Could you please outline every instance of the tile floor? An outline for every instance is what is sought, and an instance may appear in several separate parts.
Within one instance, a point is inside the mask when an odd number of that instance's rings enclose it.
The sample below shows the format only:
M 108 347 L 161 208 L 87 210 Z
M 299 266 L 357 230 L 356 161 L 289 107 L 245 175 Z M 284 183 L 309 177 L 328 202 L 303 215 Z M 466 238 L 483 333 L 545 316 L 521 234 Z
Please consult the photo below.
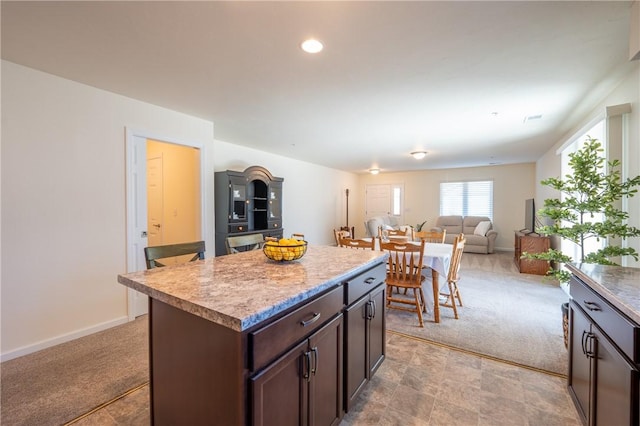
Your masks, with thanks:
M 387 333 L 387 358 L 365 390 L 352 410 L 344 417 L 341 426 L 358 425 L 429 425 L 469 425 L 578 426 L 582 426 L 566 388 L 566 379 L 492 360 L 393 333 Z M 145 386 L 73 423 L 78 426 L 111 425 L 149 425 L 149 386 Z

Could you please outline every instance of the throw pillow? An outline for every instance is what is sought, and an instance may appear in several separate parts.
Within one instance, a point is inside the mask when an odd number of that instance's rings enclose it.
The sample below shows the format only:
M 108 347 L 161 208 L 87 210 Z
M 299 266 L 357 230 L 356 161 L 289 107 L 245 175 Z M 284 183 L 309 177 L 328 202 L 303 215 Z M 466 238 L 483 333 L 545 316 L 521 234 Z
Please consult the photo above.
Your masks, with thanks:
M 477 235 L 481 236 L 485 236 L 491 226 L 491 222 L 489 221 L 483 221 L 479 222 L 474 231 L 474 234 Z
M 387 224 L 383 225 L 383 230 L 394 230 L 395 228 L 389 225 L 385 225 Z

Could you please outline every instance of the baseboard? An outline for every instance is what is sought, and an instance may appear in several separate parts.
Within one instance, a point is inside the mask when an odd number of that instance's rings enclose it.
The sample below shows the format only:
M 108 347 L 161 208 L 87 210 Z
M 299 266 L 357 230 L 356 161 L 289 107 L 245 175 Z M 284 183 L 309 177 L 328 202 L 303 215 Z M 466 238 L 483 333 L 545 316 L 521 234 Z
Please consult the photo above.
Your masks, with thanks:
M 494 251 L 501 252 L 509 252 L 514 253 L 515 251 L 514 247 L 494 247 Z
M 41 350 L 77 339 L 95 333 L 123 324 L 129 321 L 127 316 L 124 316 L 117 319 L 98 324 L 90 327 L 65 334 L 49 339 L 44 340 L 37 343 L 19 348 L 12 351 L 0 354 L 0 362 L 6 361 L 36 352 Z

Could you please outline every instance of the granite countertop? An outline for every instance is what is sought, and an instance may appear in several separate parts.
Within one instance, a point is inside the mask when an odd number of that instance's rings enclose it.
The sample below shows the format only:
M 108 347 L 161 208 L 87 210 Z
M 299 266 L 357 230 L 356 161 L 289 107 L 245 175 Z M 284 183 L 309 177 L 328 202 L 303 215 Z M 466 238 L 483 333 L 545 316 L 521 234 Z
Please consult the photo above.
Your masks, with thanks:
M 277 262 L 267 259 L 261 250 L 229 255 L 133 273 L 118 275 L 118 282 L 162 302 L 238 331 L 242 331 L 317 294 L 341 284 L 346 278 L 364 271 L 383 261 L 387 255 L 379 251 L 345 249 L 337 247 L 309 245 L 306 254 L 299 260 L 288 262 Z
M 568 264 L 567 268 L 597 293 L 607 299 L 610 303 L 635 322 L 640 325 L 640 268 L 636 268 L 580 263 Z

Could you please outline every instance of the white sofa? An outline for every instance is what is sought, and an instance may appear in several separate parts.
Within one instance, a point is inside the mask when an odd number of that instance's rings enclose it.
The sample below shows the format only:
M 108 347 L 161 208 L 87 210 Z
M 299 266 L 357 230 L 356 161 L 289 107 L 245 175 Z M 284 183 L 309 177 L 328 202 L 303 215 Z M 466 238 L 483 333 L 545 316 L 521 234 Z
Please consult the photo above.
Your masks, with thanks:
M 462 216 L 439 216 L 436 222 L 436 227 L 431 229 L 440 232 L 446 229 L 445 242 L 451 244 L 456 236 L 461 233 L 465 234 L 466 242 L 463 252 L 479 253 L 490 254 L 494 252 L 495 243 L 498 233 L 494 230 L 491 222 L 488 217 L 474 216 L 467 216 L 463 218 Z M 477 227 L 482 222 L 489 222 L 489 225 L 484 224 L 486 231 Z

